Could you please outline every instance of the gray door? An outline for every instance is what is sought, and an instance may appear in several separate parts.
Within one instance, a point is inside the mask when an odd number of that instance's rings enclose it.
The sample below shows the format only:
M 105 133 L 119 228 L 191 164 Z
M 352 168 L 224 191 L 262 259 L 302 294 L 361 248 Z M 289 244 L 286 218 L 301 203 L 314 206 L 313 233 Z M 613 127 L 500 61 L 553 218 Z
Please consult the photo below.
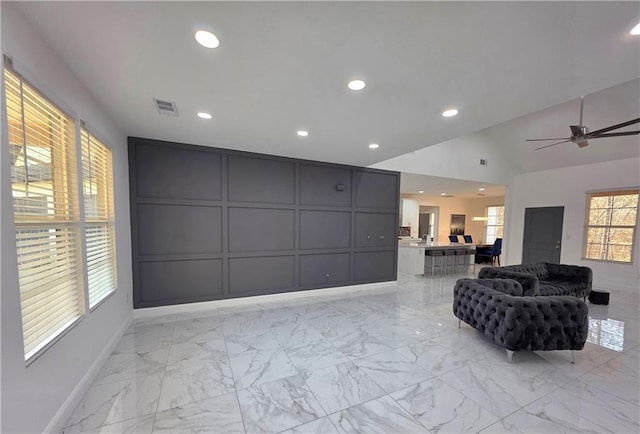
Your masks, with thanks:
M 525 222 L 522 261 L 525 264 L 540 262 L 560 263 L 563 217 L 564 207 L 543 207 L 541 208 L 526 208 L 525 213 Z

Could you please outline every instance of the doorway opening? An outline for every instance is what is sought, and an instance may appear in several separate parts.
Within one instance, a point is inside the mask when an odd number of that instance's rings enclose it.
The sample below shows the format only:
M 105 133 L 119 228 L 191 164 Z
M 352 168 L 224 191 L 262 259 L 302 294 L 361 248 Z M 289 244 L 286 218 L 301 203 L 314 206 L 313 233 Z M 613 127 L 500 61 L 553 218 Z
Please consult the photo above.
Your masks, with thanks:
M 427 206 L 420 206 L 419 223 L 419 231 L 418 236 L 423 239 L 437 241 L 438 239 L 437 233 L 438 229 L 438 219 L 439 207 Z

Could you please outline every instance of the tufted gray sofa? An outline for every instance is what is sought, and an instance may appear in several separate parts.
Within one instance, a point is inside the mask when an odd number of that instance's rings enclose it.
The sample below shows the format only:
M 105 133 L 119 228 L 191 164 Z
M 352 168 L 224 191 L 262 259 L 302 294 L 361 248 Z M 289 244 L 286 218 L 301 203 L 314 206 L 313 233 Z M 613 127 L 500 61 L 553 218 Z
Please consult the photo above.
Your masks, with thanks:
M 510 362 L 514 351 L 581 350 L 584 346 L 588 332 L 588 308 L 585 302 L 573 296 L 552 296 L 538 297 L 524 296 L 524 289 L 518 281 L 510 279 L 461 279 L 457 281 L 454 290 L 453 311 L 456 317 L 480 331 L 497 344 L 505 348 Z
M 478 275 L 479 279 L 490 278 L 514 279 L 522 285 L 525 296 L 571 295 L 585 299 L 591 291 L 592 285 L 592 270 L 588 267 L 540 262 L 541 263 L 493 267 L 486 267 L 481 269 Z

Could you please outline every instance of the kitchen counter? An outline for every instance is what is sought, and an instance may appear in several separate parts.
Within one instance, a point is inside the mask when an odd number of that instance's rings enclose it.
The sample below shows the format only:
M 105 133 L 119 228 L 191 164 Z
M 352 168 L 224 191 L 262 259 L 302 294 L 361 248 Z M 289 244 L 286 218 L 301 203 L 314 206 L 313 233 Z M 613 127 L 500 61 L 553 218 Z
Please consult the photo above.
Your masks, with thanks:
M 408 243 L 399 243 L 398 248 L 408 247 L 413 248 L 432 249 L 449 249 L 451 248 L 456 249 L 460 248 L 461 249 L 475 248 L 477 245 L 473 244 L 455 243 L 417 242 L 412 242 Z
M 475 249 L 477 245 L 473 244 L 450 243 L 412 242 L 407 243 L 399 243 L 398 248 L 398 271 L 407 274 L 421 275 L 425 273 L 425 250 L 442 250 L 446 249 L 465 250 Z

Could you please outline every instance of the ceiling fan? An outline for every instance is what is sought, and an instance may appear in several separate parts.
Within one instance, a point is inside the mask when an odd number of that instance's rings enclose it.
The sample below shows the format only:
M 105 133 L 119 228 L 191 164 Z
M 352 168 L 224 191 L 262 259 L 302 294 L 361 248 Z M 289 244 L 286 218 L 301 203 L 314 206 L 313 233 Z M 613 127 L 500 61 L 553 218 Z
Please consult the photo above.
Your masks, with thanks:
M 526 141 L 545 141 L 556 140 L 557 142 L 547 145 L 541 147 L 535 148 L 536 151 L 568 142 L 572 142 L 577 144 L 581 148 L 588 146 L 587 140 L 612 137 L 636 135 L 640 134 L 640 131 L 629 131 L 608 133 L 611 131 L 635 124 L 640 122 L 640 118 L 634 119 L 629 121 L 614 125 L 591 132 L 589 130 L 586 126 L 582 125 L 583 113 L 584 97 L 581 97 L 580 110 L 580 118 L 579 125 L 570 125 L 571 137 L 565 138 L 526 139 Z

